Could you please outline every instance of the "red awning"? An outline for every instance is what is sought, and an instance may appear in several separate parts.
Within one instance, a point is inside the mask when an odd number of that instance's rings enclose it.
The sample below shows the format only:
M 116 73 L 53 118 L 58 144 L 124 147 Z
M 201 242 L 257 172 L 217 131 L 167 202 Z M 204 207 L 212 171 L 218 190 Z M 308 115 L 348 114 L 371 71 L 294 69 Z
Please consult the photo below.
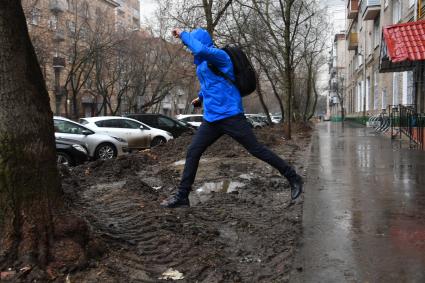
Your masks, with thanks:
M 387 54 L 391 63 L 396 63 L 408 61 L 416 61 L 425 60 L 425 21 L 418 21 L 416 22 L 411 22 L 383 27 L 383 33 L 384 39 L 387 46 Z

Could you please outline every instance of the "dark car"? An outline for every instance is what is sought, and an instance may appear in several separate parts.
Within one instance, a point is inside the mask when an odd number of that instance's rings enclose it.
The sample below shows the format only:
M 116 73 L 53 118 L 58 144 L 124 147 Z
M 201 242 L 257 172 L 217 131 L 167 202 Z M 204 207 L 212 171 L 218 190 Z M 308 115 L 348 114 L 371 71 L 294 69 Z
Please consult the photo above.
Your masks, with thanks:
M 56 140 L 57 165 L 61 165 L 70 166 L 74 166 L 82 164 L 88 160 L 87 149 L 82 145 L 78 143 L 69 141 L 62 141 Z
M 172 134 L 175 139 L 185 132 L 190 132 L 194 130 L 191 127 L 177 120 L 161 114 L 129 114 L 123 116 L 134 119 L 146 124 L 152 127 L 164 130 Z

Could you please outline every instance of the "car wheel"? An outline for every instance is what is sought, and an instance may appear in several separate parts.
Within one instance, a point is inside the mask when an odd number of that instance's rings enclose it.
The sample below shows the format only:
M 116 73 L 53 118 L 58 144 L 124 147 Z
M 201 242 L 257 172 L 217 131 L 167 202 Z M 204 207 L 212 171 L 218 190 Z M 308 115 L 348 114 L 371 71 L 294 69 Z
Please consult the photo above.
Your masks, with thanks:
M 73 166 L 74 164 L 72 158 L 67 154 L 63 152 L 57 152 L 57 163 L 58 165 L 69 166 Z
M 111 159 L 117 156 L 117 151 L 114 145 L 113 145 L 109 143 L 102 143 L 96 148 L 95 155 L 95 159 L 106 160 Z
M 166 139 L 163 137 L 155 137 L 151 142 L 151 147 L 154 147 L 159 145 L 162 144 L 166 143 Z

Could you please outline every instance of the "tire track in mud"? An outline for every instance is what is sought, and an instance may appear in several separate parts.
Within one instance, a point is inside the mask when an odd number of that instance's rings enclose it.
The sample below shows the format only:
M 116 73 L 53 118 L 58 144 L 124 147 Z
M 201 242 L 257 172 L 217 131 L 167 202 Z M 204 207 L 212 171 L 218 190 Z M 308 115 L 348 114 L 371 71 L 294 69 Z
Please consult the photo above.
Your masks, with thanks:
M 301 229 L 301 204 L 289 205 L 289 186 L 281 177 L 274 175 L 263 163 L 252 162 L 253 158 L 235 158 L 209 165 L 216 168 L 218 176 L 237 179 L 239 175 L 252 171 L 258 173 L 249 180 L 238 179 L 246 185 L 232 193 L 212 193 L 210 198 L 189 208 L 181 208 L 172 210 L 159 208 L 159 201 L 170 193 L 166 190 L 176 183 L 179 173 L 169 166 L 158 167 L 152 166 L 142 174 L 114 178 L 97 176 L 96 180 L 80 179 L 80 189 L 74 197 L 75 201 L 73 207 L 86 218 L 94 231 L 103 238 L 109 248 L 109 253 L 96 268 L 81 275 L 80 282 L 91 282 L 89 273 L 103 274 L 103 282 L 159 282 L 162 273 L 171 267 L 185 274 L 183 282 L 286 282 L 288 278 L 293 256 Z M 284 154 L 291 159 L 298 157 L 299 146 L 286 147 Z M 211 176 L 196 183 L 195 187 L 212 180 L 217 180 L 217 176 Z M 156 191 L 150 186 L 163 188 Z M 234 170 L 241 167 L 242 171 Z

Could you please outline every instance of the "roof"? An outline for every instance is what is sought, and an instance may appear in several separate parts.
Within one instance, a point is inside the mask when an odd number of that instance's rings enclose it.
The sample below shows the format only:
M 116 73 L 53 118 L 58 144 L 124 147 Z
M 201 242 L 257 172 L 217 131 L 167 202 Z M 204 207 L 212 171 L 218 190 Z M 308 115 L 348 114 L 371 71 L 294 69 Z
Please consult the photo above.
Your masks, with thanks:
M 394 63 L 408 61 L 414 61 L 425 60 L 425 21 L 419 21 L 415 22 L 412 22 L 388 26 L 383 28 L 383 33 L 387 48 L 389 59 Z
M 401 72 L 411 70 L 416 66 L 425 64 L 425 21 L 416 21 L 388 26 L 383 28 L 383 34 L 380 55 L 380 73 L 389 72 Z
M 120 120 L 131 120 L 136 122 L 141 123 L 140 121 L 127 117 L 117 116 L 97 116 L 93 117 L 88 117 L 80 118 L 90 122 L 95 122 L 105 120 L 119 119 Z

